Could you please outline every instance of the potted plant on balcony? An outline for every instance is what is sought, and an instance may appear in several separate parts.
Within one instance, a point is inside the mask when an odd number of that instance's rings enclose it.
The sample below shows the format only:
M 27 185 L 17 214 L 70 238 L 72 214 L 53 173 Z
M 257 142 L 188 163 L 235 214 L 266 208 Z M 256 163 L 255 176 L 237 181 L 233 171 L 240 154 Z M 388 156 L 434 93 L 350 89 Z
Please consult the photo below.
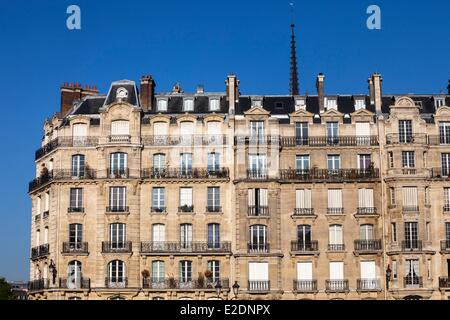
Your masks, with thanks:
M 207 281 L 207 287 L 209 288 L 213 288 L 212 279 L 213 281 L 212 277 L 213 273 L 208 269 L 204 272 L 204 276 L 206 277 Z

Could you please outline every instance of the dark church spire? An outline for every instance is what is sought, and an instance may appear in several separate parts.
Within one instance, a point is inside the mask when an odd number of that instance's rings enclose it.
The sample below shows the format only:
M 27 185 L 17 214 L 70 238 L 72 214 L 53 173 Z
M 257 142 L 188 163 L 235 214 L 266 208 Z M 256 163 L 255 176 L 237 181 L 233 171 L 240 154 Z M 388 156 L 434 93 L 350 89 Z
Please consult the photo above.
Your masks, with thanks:
M 290 61 L 290 95 L 298 95 L 299 93 L 298 75 L 297 68 L 296 48 L 295 39 L 295 35 L 294 28 L 295 30 L 294 17 L 294 13 L 293 8 L 294 4 L 290 2 L 291 10 L 291 49 L 290 56 L 291 54 Z

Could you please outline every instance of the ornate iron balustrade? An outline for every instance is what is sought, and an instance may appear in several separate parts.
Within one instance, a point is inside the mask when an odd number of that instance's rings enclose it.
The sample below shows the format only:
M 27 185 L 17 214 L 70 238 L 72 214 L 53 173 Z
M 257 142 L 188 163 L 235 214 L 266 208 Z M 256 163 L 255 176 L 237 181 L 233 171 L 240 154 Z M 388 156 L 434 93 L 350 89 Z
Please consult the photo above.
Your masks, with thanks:
M 423 277 L 419 276 L 414 276 L 414 275 L 412 276 L 407 276 L 403 278 L 404 282 L 404 287 L 407 288 L 411 288 L 411 287 L 415 288 L 419 287 L 419 288 L 423 287 Z
M 294 216 L 309 216 L 314 215 L 314 208 L 294 208 Z
M 224 135 L 193 135 L 187 136 L 171 135 L 173 136 L 165 135 L 157 135 L 153 136 L 142 136 L 141 140 L 144 146 L 191 146 L 198 145 L 196 146 L 217 145 L 227 145 L 227 137 Z
M 68 278 L 59 278 L 59 288 L 66 289 L 71 289 L 75 290 L 80 289 L 90 289 L 91 287 L 90 282 L 90 278 L 86 278 L 80 277 L 82 278 L 75 278 L 75 277 L 70 279 Z
M 114 169 L 108 168 L 107 172 L 107 176 L 112 179 L 124 179 L 129 178 L 129 168 L 118 168 Z
M 151 212 L 154 213 L 165 213 L 166 211 L 166 207 L 164 206 L 156 207 L 152 206 L 151 208 Z
M 332 215 L 340 215 L 344 214 L 344 208 L 340 207 L 336 207 L 330 208 L 331 207 L 327 208 L 327 214 Z
M 209 213 L 217 213 L 222 212 L 222 207 L 220 206 L 206 206 L 206 212 Z
M 35 156 L 35 160 L 37 160 L 59 147 L 90 147 L 98 145 L 98 137 L 59 137 L 54 139 L 36 151 Z
M 251 253 L 269 253 L 270 251 L 270 247 L 269 243 L 248 243 L 248 252 Z
M 256 280 L 249 280 L 248 283 L 248 291 L 257 292 L 265 292 L 270 291 L 270 281 L 268 280 L 262 280 L 264 281 Z
M 268 217 L 269 215 L 269 207 L 267 206 L 248 206 L 248 211 L 247 213 L 249 217 L 258 217 L 256 216 Z
M 235 136 L 235 145 L 275 145 L 279 146 L 280 142 L 280 137 L 275 135 L 272 135 L 268 136 Z
M 441 246 L 441 251 L 444 252 L 450 252 L 450 239 L 446 239 L 448 240 L 443 240 L 440 242 Z
M 49 244 L 42 244 L 44 245 L 37 246 L 32 248 L 31 253 L 31 259 L 37 259 L 49 255 Z
M 83 213 L 85 212 L 85 208 L 83 207 L 69 207 L 68 209 L 68 213 Z
M 354 241 L 355 251 L 360 252 L 366 252 L 381 251 L 382 247 L 381 240 L 377 239 L 372 239 L 374 240 L 356 240 Z
M 439 288 L 443 288 L 448 289 L 450 288 L 450 278 L 448 277 L 439 277 Z
M 28 290 L 31 292 L 41 291 L 49 288 L 50 281 L 48 280 L 50 279 L 40 279 L 36 280 L 30 281 L 28 283 Z
M 105 287 L 113 289 L 117 289 L 126 288 L 128 285 L 128 278 L 126 277 L 106 277 L 105 280 Z
M 71 242 L 63 242 L 63 246 L 62 253 L 65 254 L 87 254 L 88 252 L 88 243 L 86 242 L 79 242 L 75 243 Z
M 345 292 L 349 291 L 349 283 L 347 279 L 337 280 L 333 280 L 329 279 L 331 280 L 326 280 L 325 285 L 326 283 L 326 291 L 329 292 Z
M 293 291 L 296 292 L 316 292 L 318 291 L 317 286 L 317 280 L 294 280 L 293 283 Z
M 301 252 L 305 253 L 316 252 L 319 250 L 318 247 L 318 242 L 317 240 L 305 241 L 307 242 L 300 241 L 296 240 L 298 241 L 291 241 L 291 251 L 294 252 Z
M 403 212 L 406 213 L 414 213 L 419 212 L 419 206 L 403 206 L 402 209 Z
M 252 180 L 267 180 L 268 178 L 268 171 L 267 169 L 263 170 L 258 170 L 248 169 L 247 172 L 247 179 Z
M 131 253 L 132 251 L 132 242 L 130 241 L 116 242 L 104 241 L 106 242 L 102 242 L 102 253 Z
M 345 181 L 353 181 L 368 180 L 377 179 L 380 177 L 379 173 L 379 169 L 338 169 L 334 170 L 322 169 L 308 169 L 304 170 L 292 169 L 281 169 L 280 172 L 280 180 L 289 180 L 308 181 L 306 182 L 315 181 L 340 182 Z
M 129 207 L 127 206 L 109 206 L 105 208 L 107 214 L 113 214 L 128 213 L 129 211 Z
M 206 168 L 197 168 L 187 169 L 171 168 L 157 169 L 151 168 L 142 170 L 142 175 L 141 173 L 143 179 L 224 179 L 229 178 L 229 169 L 224 167 L 214 170 L 209 170 Z
M 131 136 L 129 135 L 112 135 L 108 136 L 108 142 L 111 143 L 130 143 L 131 141 Z
M 431 178 L 435 179 L 439 179 L 450 180 L 450 168 L 442 168 L 438 167 L 436 168 L 432 168 L 431 171 Z
M 357 291 L 380 291 L 381 289 L 380 280 L 378 279 L 357 279 Z
M 193 213 L 194 211 L 194 206 L 192 205 L 182 205 L 184 206 L 179 206 L 178 208 L 178 212 L 181 213 Z
M 423 246 L 422 245 L 422 240 L 418 240 L 414 239 L 415 240 L 403 240 L 401 243 L 401 247 L 402 251 L 406 252 L 411 251 L 422 251 Z
M 427 134 L 407 134 L 403 135 L 395 134 L 387 134 L 386 137 L 386 144 L 390 145 L 399 144 L 428 144 Z
M 331 251 L 345 251 L 345 244 L 328 244 L 328 250 Z
M 225 278 L 217 279 L 208 278 L 204 277 L 206 278 L 200 279 L 183 280 L 172 278 L 149 278 L 143 279 L 143 289 L 155 289 L 159 290 L 170 289 L 183 289 L 190 290 L 190 289 L 215 290 L 216 285 L 220 285 L 222 289 L 229 289 L 229 279 Z
M 359 215 L 377 215 L 377 208 L 375 207 L 358 207 L 356 213 Z
M 281 147 L 291 147 L 304 146 L 315 147 L 338 146 L 346 147 L 351 146 L 375 146 L 379 145 L 377 136 L 340 136 L 336 137 L 318 136 L 312 136 L 308 137 L 281 137 Z
M 145 254 L 162 253 L 183 253 L 181 254 L 190 253 L 231 253 L 231 242 L 227 241 L 215 242 L 199 242 L 141 242 L 141 253 Z
M 77 180 L 87 180 L 96 178 L 96 171 L 91 169 L 86 169 L 86 167 L 83 171 L 79 172 L 73 172 L 72 170 L 68 169 L 57 170 L 53 170 L 35 179 L 29 183 L 29 193 L 43 186 L 52 181 L 59 180 L 64 180 L 68 179 Z

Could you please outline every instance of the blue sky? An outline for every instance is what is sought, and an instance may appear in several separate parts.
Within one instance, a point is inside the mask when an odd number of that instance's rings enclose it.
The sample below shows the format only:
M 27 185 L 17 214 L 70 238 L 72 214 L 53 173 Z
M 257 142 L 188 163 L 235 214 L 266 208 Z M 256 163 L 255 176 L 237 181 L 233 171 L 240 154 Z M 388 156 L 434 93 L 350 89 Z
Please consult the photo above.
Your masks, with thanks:
M 34 174 L 34 151 L 38 148 L 44 119 L 59 110 L 59 86 L 64 82 L 79 82 L 83 84 L 95 84 L 105 93 L 111 81 L 126 78 L 137 81 L 142 74 L 152 74 L 157 83 L 157 91 L 168 91 L 176 81 L 180 81 L 185 91 L 193 91 L 196 85 L 203 84 L 208 91 L 224 91 L 224 81 L 228 73 L 235 72 L 241 81 L 241 93 L 246 94 L 287 94 L 289 86 L 289 0 L 255 0 L 143 1 L 32 0 L 28 1 L 5 1 L 0 10 L 0 82 L 3 123 L 0 127 L 4 156 L 0 158 L 3 182 L 0 186 L 2 197 L 0 232 L 0 275 L 10 280 L 27 279 L 31 215 L 27 187 Z M 292 0 L 296 3 L 296 30 L 301 92 L 315 93 L 315 77 L 320 71 L 326 74 L 326 93 L 367 93 L 367 77 L 375 71 L 382 73 L 385 93 L 437 93 L 444 90 L 450 77 L 450 36 L 450 1 L 387 0 L 307 1 Z M 66 27 L 66 8 L 72 4 L 80 5 L 82 13 L 82 31 L 69 31 Z M 368 30 L 366 8 L 372 4 L 380 5 L 382 14 L 382 29 L 377 31 Z

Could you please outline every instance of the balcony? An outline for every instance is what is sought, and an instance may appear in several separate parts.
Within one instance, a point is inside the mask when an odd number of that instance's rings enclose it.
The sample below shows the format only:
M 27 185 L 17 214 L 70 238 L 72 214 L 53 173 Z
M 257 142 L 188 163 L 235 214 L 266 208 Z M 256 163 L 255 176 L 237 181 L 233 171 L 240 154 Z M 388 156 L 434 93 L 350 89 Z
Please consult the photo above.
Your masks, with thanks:
M 405 277 L 404 278 L 404 288 L 422 288 L 423 286 L 423 278 L 420 276 L 407 276 Z
M 248 169 L 247 172 L 247 179 L 250 180 L 267 180 L 268 178 L 268 170 L 260 170 Z
M 295 207 L 293 216 L 313 216 L 314 214 L 314 208 L 296 208 Z
M 36 151 L 35 156 L 35 161 L 41 158 L 59 147 L 90 147 L 98 145 L 98 137 L 60 137 L 51 141 L 47 144 L 41 148 Z
M 129 207 L 127 206 L 109 206 L 105 208 L 107 214 L 125 214 L 129 213 Z
M 293 291 L 299 293 L 313 293 L 318 291 L 317 286 L 317 280 L 294 280 L 293 283 Z
M 326 286 L 326 292 L 332 292 L 336 293 L 341 292 L 348 292 L 349 290 L 349 283 L 347 279 L 344 279 L 340 280 L 326 280 L 325 284 Z
M 69 207 L 68 209 L 68 213 L 83 213 L 85 212 L 85 208 L 83 207 Z
M 194 211 L 194 206 L 192 205 L 182 205 L 184 206 L 179 206 L 178 208 L 178 212 L 181 213 L 193 213 Z
M 405 214 L 419 213 L 419 206 L 403 206 L 402 208 L 402 212 Z
M 41 258 L 46 256 L 49 255 L 49 244 L 45 244 L 35 247 L 33 247 L 31 251 L 31 258 L 32 260 Z
M 422 251 L 423 246 L 422 245 L 422 241 L 420 240 L 405 240 L 401 242 L 401 248 L 403 252 L 418 251 Z
M 206 208 L 206 212 L 209 213 L 218 213 L 222 212 L 222 207 L 220 206 L 207 206 Z
M 146 146 L 197 146 L 220 145 L 227 145 L 227 137 L 224 135 L 218 134 L 220 135 L 202 135 L 180 136 L 159 135 L 153 136 L 142 136 L 142 143 Z
M 270 249 L 270 245 L 267 243 L 248 243 L 248 253 L 269 253 Z
M 441 252 L 444 253 L 450 253 L 450 239 L 446 239 L 448 240 L 442 240 L 441 243 L 440 248 L 441 246 Z
M 31 292 L 35 292 L 44 290 L 49 288 L 50 283 L 49 279 L 38 279 L 40 280 L 36 280 L 30 281 L 28 283 L 28 290 Z
M 386 135 L 386 144 L 390 145 L 403 144 L 427 144 L 428 142 L 427 135 L 425 134 L 408 134 L 404 135 L 394 134 L 390 134 Z
M 229 179 L 229 168 L 221 168 L 214 170 L 209 170 L 206 168 L 178 169 L 180 168 L 165 168 L 157 169 L 152 168 L 148 169 L 144 169 L 141 174 L 143 179 L 153 179 L 157 180 L 162 179 Z
M 345 244 L 328 244 L 328 251 L 334 252 L 338 252 L 345 251 Z
M 442 168 L 438 167 L 440 168 L 432 168 L 431 171 L 431 178 L 435 179 L 450 180 L 450 169 L 446 168 Z
M 270 282 L 269 280 L 259 281 L 253 280 L 249 280 L 248 283 L 248 291 L 256 293 L 262 293 L 270 291 Z
M 356 214 L 359 215 L 363 216 L 367 216 L 378 215 L 376 207 L 358 207 L 357 210 Z
M 450 211 L 450 205 L 448 204 L 446 205 L 444 205 L 443 208 L 443 212 L 445 213 L 449 213 Z
M 199 290 L 197 289 L 215 291 L 215 287 L 218 285 L 222 286 L 222 290 L 227 290 L 230 288 L 229 284 L 229 280 L 225 278 L 219 279 L 215 279 L 207 278 L 192 280 L 183 280 L 172 278 L 147 278 L 143 280 L 143 288 L 153 290 L 177 289 L 194 290 Z
M 303 146 L 316 147 L 339 146 L 343 147 L 354 146 L 378 146 L 378 136 L 341 136 L 337 137 L 317 136 L 313 136 L 311 137 L 300 138 L 296 137 L 281 137 L 281 147 L 292 147 Z
M 356 181 L 364 181 L 378 179 L 379 177 L 379 169 L 338 169 L 334 170 L 324 169 L 315 169 L 307 169 L 303 170 L 293 169 L 284 169 L 280 170 L 280 180 L 290 181 L 309 182 L 333 182 Z
M 344 208 L 340 207 L 336 207 L 332 208 L 327 208 L 327 214 L 332 215 L 343 215 L 344 213 Z
M 378 279 L 357 279 L 357 291 L 364 291 L 368 292 L 373 291 L 381 291 L 381 287 L 380 280 Z
M 445 135 L 429 135 L 428 137 L 428 141 L 429 145 L 450 145 L 450 137 Z
M 105 280 L 105 287 L 113 289 L 117 289 L 126 288 L 128 285 L 128 278 L 126 277 L 116 277 L 114 278 L 110 277 L 106 277 Z
M 378 240 L 372 239 L 374 240 L 355 240 L 354 242 L 354 246 L 355 252 L 362 254 L 367 253 L 376 253 L 381 252 L 382 248 L 381 240 L 376 239 Z
M 165 206 L 161 206 L 157 207 L 152 206 L 151 209 L 151 213 L 158 214 L 162 214 L 166 212 L 166 208 Z
M 231 242 L 225 241 L 213 243 L 203 242 L 141 242 L 141 248 L 140 250 L 141 254 L 176 254 L 174 253 L 186 254 L 190 253 L 197 254 L 231 254 Z
M 63 242 L 63 245 L 62 254 L 75 254 L 73 255 L 80 254 L 88 254 L 88 243 L 86 242 L 79 242 L 75 243 L 69 242 Z
M 450 289 L 450 278 L 448 277 L 439 277 L 439 288 L 442 289 Z
M 291 241 L 291 252 L 297 254 L 317 254 L 319 250 L 318 247 L 318 242 L 317 240 L 313 240 L 305 242 L 301 241 Z
M 59 278 L 59 288 L 64 289 L 79 290 L 88 289 L 92 288 L 91 287 L 89 278 L 74 278 L 70 279 L 66 278 Z
M 63 180 L 87 180 L 96 178 L 96 172 L 91 169 L 86 169 L 81 172 L 73 172 L 69 169 L 64 169 L 60 170 L 55 170 L 51 171 L 46 174 L 39 177 L 35 179 L 29 183 L 29 193 L 43 186 L 52 181 Z
M 111 179 L 125 179 L 129 178 L 129 168 L 111 169 L 109 168 L 107 171 L 107 176 Z
M 132 251 L 132 242 L 130 241 L 125 241 L 123 242 L 102 242 L 102 253 L 131 253 Z
M 274 136 L 236 136 L 235 139 L 235 145 L 275 145 L 279 146 L 280 142 L 280 137 L 276 135 L 272 135 Z
M 129 135 L 112 135 L 108 136 L 108 142 L 111 143 L 130 143 L 131 141 L 131 136 Z
M 250 217 L 268 217 L 269 215 L 269 207 L 267 206 L 248 206 L 248 210 L 247 215 Z

